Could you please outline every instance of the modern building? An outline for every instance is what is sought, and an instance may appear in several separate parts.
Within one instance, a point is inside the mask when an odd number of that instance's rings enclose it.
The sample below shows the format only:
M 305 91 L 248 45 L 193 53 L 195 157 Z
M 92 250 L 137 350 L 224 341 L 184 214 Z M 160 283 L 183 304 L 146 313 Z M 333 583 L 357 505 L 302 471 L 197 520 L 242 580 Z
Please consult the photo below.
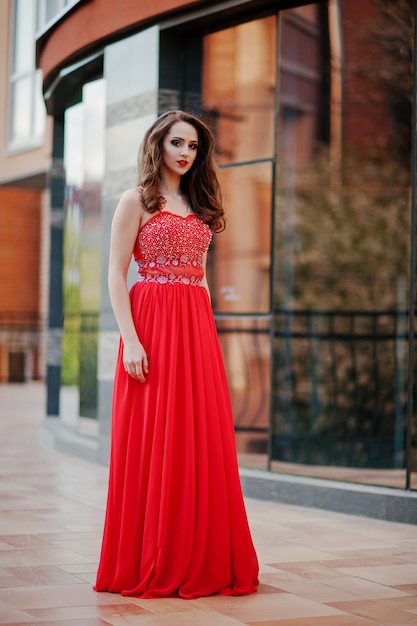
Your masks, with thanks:
M 136 154 L 145 129 L 164 110 L 181 108 L 202 116 L 215 132 L 220 176 L 228 218 L 227 231 L 214 237 L 208 270 L 215 313 L 230 384 L 240 462 L 259 477 L 308 477 L 387 487 L 410 495 L 416 487 L 416 417 L 412 407 L 416 367 L 408 367 L 410 290 L 414 292 L 412 261 L 414 255 L 412 149 L 412 1 L 332 0 L 313 2 L 274 0 L 160 0 L 154 4 L 129 0 L 81 0 L 57 3 L 53 18 L 36 31 L 36 54 L 52 136 L 50 163 L 43 164 L 48 180 L 50 231 L 48 345 L 46 374 L 48 401 L 43 436 L 56 446 L 106 463 L 108 456 L 111 394 L 118 334 L 107 294 L 108 241 L 112 215 L 122 191 L 136 184 Z M 9 91 L 20 74 L 9 73 Z M 17 16 L 22 0 L 11 2 Z
M 52 119 L 47 119 L 42 94 L 42 72 L 36 68 L 35 48 L 34 44 L 36 33 L 47 17 L 41 10 L 47 2 L 39 3 L 39 14 L 36 2 L 20 3 L 4 1 L 0 5 L 0 259 L 0 382 L 14 382 L 42 378 L 45 371 L 46 336 L 45 329 L 48 307 L 49 257 L 49 197 L 47 177 L 51 164 Z

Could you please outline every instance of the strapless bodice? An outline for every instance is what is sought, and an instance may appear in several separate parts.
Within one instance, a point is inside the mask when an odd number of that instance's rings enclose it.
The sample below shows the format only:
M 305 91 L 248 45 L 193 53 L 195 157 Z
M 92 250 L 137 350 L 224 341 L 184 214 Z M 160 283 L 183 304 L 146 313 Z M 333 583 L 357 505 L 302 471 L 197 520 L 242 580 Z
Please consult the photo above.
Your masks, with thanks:
M 139 231 L 133 254 L 137 264 L 140 282 L 155 282 L 160 284 L 171 283 L 178 283 L 201 286 L 204 274 L 203 265 L 203 257 L 210 244 L 212 235 L 210 227 L 194 214 L 190 214 L 184 217 L 167 211 L 158 211 L 142 227 Z

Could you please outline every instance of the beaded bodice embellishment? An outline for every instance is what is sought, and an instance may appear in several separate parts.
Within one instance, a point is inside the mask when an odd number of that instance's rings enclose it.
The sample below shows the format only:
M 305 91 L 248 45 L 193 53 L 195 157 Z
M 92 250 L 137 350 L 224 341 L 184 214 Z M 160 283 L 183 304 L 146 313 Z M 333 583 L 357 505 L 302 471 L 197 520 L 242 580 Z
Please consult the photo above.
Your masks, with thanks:
M 161 284 L 170 283 L 179 283 L 196 286 L 201 286 L 204 273 L 202 264 L 204 255 L 210 245 L 212 234 L 209 226 L 195 215 L 191 214 L 185 217 L 166 211 L 160 211 L 152 216 L 139 231 L 134 250 L 134 257 L 137 263 L 139 278 L 139 282 L 153 282 Z

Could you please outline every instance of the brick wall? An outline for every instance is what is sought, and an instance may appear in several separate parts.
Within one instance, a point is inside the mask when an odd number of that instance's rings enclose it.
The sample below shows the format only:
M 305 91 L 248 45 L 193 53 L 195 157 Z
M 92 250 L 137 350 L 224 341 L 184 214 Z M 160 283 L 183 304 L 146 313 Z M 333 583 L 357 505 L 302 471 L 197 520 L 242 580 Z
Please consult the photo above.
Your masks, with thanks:
M 38 378 L 40 296 L 40 250 L 41 228 L 41 209 L 42 191 L 2 187 L 0 191 L 0 381 Z
M 39 304 L 39 271 L 40 249 L 40 212 L 41 192 L 36 190 L 29 190 L 18 188 L 0 188 L 0 312 L 38 312 Z

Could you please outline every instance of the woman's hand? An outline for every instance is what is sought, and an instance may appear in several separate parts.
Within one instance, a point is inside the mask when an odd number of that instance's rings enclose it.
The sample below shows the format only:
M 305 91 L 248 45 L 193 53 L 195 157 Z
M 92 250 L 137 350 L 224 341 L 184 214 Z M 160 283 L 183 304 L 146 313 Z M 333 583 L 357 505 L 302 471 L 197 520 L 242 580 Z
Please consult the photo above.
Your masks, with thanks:
M 134 379 L 142 383 L 146 382 L 146 375 L 148 372 L 148 357 L 141 343 L 137 340 L 130 340 L 124 343 L 123 356 L 123 362 L 125 371 Z

